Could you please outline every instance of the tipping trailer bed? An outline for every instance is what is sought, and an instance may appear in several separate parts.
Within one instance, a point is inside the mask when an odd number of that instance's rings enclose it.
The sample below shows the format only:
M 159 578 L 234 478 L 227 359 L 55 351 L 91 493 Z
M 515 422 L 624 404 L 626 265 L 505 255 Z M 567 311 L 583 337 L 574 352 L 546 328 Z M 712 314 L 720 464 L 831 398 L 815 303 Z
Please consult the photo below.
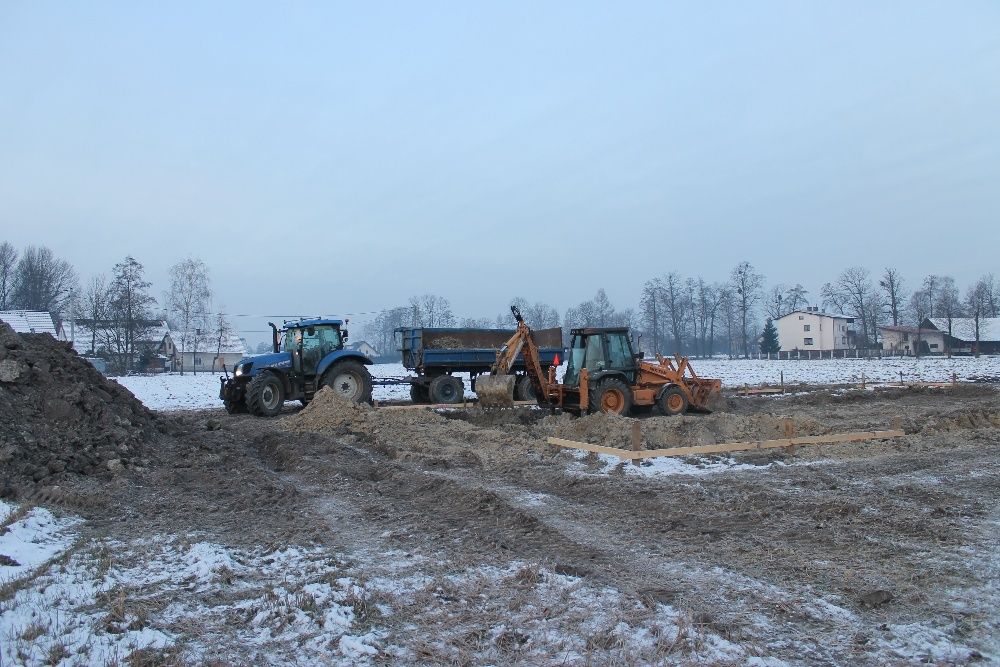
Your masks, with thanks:
M 457 373 L 469 373 L 472 381 L 471 389 L 475 391 L 476 376 L 489 373 L 496 360 L 497 351 L 513 336 L 514 329 L 438 328 L 397 328 L 395 332 L 403 366 L 416 374 L 402 378 L 390 378 L 376 379 L 375 384 L 411 384 L 411 397 L 416 401 L 453 402 L 442 399 L 452 395 L 460 388 L 464 391 L 464 385 L 460 378 L 452 377 L 450 386 L 439 378 Z M 541 363 L 545 366 L 551 365 L 563 352 L 561 327 L 534 332 L 539 349 Z M 524 358 L 519 356 L 512 366 L 512 371 L 526 379 Z M 527 398 L 530 382 L 522 382 L 520 395 Z M 460 402 L 462 393 L 457 395 Z

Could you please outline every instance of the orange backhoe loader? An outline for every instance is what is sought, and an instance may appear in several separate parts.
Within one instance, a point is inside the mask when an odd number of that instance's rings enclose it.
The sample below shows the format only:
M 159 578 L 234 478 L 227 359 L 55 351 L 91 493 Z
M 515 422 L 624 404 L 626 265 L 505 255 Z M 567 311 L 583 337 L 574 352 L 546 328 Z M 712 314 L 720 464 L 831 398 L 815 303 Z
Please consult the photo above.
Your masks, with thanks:
M 521 353 L 539 405 L 550 406 L 581 414 L 601 411 L 627 415 L 637 408 L 655 407 L 664 415 L 675 415 L 690 411 L 708 412 L 721 394 L 721 380 L 698 378 L 685 356 L 667 359 L 657 355 L 656 363 L 642 360 L 642 353 L 634 353 L 628 327 L 572 329 L 564 381 L 557 382 L 555 365 L 543 370 L 531 331 L 516 307 L 511 308 L 518 325 L 516 332 L 499 351 L 490 375 L 477 378 L 476 391 L 483 408 L 513 405 L 514 376 L 508 373 L 514 361 Z

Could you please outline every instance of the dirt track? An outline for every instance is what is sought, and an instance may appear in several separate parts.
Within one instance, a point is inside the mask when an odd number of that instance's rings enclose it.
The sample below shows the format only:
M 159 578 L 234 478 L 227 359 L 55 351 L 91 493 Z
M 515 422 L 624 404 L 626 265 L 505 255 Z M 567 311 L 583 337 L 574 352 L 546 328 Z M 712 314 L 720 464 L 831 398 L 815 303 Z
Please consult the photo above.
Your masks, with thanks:
M 530 409 L 493 414 L 457 411 L 330 409 L 320 402 L 270 421 L 214 412 L 175 414 L 148 468 L 118 477 L 104 488 L 85 478 L 74 489 L 77 497 L 98 499 L 81 510 L 94 537 L 128 544 L 166 534 L 191 534 L 233 546 L 319 545 L 341 559 L 342 574 L 371 583 L 372 602 L 358 618 L 382 632 L 381 662 L 549 664 L 583 656 L 597 664 L 733 662 L 763 655 L 796 664 L 965 663 L 1000 659 L 1000 563 L 997 558 L 1000 490 L 1000 396 L 988 387 L 962 387 L 952 390 L 812 394 L 774 399 L 731 399 L 724 415 L 642 419 L 647 447 L 780 436 L 781 418 L 792 417 L 800 434 L 883 428 L 898 415 L 908 435 L 900 440 L 736 454 L 735 463 L 751 464 L 704 474 L 646 475 L 541 445 L 547 435 L 625 444 L 628 421 L 599 415 L 577 420 Z M 236 663 L 256 656 L 221 633 L 213 657 Z

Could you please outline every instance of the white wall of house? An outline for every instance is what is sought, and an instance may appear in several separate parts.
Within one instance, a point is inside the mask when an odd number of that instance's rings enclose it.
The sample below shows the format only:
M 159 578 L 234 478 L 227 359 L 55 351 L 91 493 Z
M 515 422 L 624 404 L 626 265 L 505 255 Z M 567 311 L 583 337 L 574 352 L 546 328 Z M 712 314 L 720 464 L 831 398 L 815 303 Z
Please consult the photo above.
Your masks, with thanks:
M 917 331 L 903 331 L 893 328 L 879 328 L 882 342 L 882 349 L 900 354 L 914 354 L 916 350 Z M 930 353 L 937 354 L 945 352 L 944 333 L 925 329 L 919 333 L 920 340 L 927 342 Z
M 178 354 L 179 357 L 183 357 L 183 367 L 185 372 L 222 372 L 222 363 L 231 373 L 236 363 L 245 355 L 243 353 L 237 352 L 224 352 L 218 356 L 215 351 L 200 351 L 196 353 L 192 352 L 186 352 L 182 355 Z M 179 367 L 174 369 L 179 370 Z
M 832 315 L 814 311 L 796 311 L 775 320 L 781 351 L 805 350 L 813 350 L 825 351 L 855 348 L 853 335 L 856 329 L 852 318 Z

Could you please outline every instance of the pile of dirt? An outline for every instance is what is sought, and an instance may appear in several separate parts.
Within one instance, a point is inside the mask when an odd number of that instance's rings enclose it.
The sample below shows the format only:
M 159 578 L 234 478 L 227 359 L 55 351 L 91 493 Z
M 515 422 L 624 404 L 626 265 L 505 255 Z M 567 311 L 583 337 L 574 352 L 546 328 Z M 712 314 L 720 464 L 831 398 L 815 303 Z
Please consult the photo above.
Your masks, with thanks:
M 109 380 L 76 354 L 68 343 L 58 341 L 47 334 L 17 334 L 6 323 L 0 322 L 0 474 L 7 484 L 29 481 L 51 483 L 72 474 L 89 475 L 111 475 L 138 464 L 144 445 L 158 435 L 156 417 L 126 389 Z

